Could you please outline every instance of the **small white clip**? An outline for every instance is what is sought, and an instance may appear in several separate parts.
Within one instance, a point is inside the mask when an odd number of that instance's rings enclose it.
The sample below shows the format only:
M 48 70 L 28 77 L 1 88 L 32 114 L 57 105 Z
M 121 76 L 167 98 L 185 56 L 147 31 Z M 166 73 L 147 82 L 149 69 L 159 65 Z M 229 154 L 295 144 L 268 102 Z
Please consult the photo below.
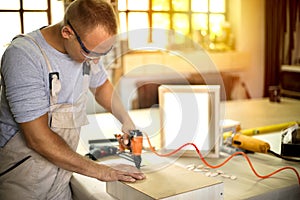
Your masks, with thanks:
M 292 133 L 299 127 L 298 124 L 294 124 L 296 125 L 290 127 L 286 129 L 282 132 L 282 142 L 283 144 L 287 144 L 292 143 Z
M 52 77 L 52 82 L 51 80 L 52 88 L 52 95 L 53 97 L 57 96 L 58 92 L 59 93 L 61 89 L 61 84 L 59 80 L 57 75 L 55 73 Z

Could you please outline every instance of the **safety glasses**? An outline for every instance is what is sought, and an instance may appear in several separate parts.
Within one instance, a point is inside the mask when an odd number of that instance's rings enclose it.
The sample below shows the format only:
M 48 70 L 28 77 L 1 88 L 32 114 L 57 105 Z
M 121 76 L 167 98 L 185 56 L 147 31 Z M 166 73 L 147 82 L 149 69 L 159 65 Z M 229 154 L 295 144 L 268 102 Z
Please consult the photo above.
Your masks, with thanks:
M 92 51 L 86 48 L 82 41 L 80 37 L 75 30 L 69 21 L 67 21 L 67 23 L 73 31 L 75 34 L 76 38 L 80 45 L 82 50 L 83 50 L 83 52 L 81 51 L 82 54 L 85 58 L 93 60 L 95 59 L 99 59 L 102 57 L 100 56 L 104 56 L 106 55 L 110 52 L 113 47 L 112 45 L 109 50 L 103 53 L 100 53 Z

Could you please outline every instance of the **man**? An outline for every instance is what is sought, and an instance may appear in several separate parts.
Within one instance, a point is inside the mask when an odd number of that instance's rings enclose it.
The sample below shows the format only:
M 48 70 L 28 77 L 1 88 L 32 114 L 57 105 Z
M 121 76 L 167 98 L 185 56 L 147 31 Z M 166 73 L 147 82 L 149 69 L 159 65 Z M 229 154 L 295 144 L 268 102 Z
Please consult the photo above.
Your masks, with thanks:
M 123 170 L 96 163 L 74 152 L 78 144 L 80 127 L 86 124 L 85 104 L 87 88 L 92 90 L 98 103 L 111 112 L 122 124 L 122 132 L 127 133 L 135 128 L 134 124 L 122 105 L 120 100 L 113 92 L 113 87 L 107 78 L 107 75 L 99 60 L 104 55 L 112 48 L 114 36 L 117 32 L 116 17 L 110 5 L 103 0 L 76 0 L 68 7 L 63 22 L 34 31 L 25 36 L 21 36 L 14 39 L 3 55 L 1 63 L 1 83 L 2 87 L 0 121 L 0 199 L 71 199 L 71 191 L 68 185 L 73 171 L 103 181 L 114 181 L 118 180 L 133 182 L 146 177 L 132 166 L 122 166 Z

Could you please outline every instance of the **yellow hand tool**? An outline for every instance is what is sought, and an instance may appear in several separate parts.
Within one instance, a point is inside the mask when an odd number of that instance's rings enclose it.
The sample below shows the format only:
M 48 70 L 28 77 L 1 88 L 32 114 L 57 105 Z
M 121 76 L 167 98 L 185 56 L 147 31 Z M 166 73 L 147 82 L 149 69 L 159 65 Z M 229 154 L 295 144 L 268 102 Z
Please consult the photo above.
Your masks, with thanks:
M 264 153 L 268 153 L 269 149 L 270 151 L 270 146 L 268 143 L 258 139 L 238 133 L 239 134 L 234 134 L 232 138 L 232 146 L 234 146 L 234 147 L 246 150 L 253 152 Z
M 268 133 L 274 132 L 281 131 L 285 129 L 298 123 L 299 122 L 294 121 L 293 122 L 289 122 L 278 124 L 266 126 L 249 129 L 240 130 L 239 133 L 242 133 L 240 134 L 250 136 L 254 135 Z M 232 132 L 227 132 L 223 133 L 223 138 L 224 140 L 232 135 Z

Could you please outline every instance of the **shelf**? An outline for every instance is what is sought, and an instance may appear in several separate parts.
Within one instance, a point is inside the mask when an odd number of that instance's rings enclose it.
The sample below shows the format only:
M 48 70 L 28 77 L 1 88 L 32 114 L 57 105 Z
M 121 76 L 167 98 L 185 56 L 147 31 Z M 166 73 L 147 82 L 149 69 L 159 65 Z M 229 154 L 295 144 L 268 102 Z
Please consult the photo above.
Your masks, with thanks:
M 180 73 L 215 72 L 242 71 L 246 69 L 250 66 L 250 57 L 249 53 L 241 52 L 228 52 L 208 53 L 205 51 L 199 51 L 195 52 L 191 51 L 183 52 L 185 51 L 163 52 L 158 51 L 154 52 L 137 52 L 130 54 L 124 55 L 124 67 L 123 65 L 124 74 L 134 71 L 134 74 L 149 74 L 164 73 L 167 71 L 173 70 Z

